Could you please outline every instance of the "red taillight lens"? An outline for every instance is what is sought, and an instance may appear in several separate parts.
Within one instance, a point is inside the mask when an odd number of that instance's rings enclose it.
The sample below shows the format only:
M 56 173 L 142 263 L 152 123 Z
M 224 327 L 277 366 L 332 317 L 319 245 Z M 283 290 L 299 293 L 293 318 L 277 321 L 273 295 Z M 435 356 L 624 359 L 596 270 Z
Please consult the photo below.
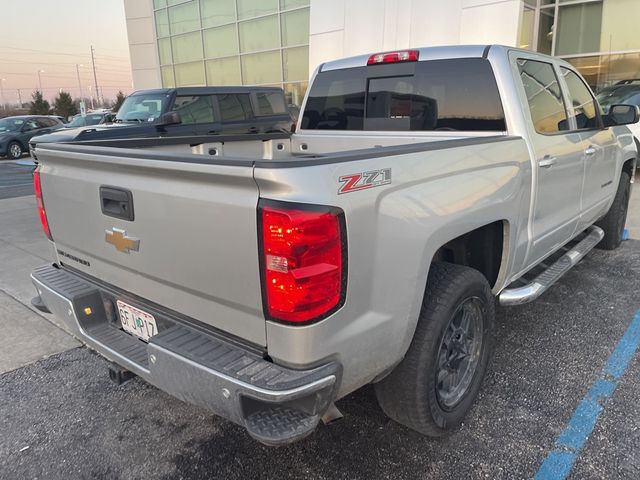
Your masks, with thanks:
M 52 238 L 43 202 L 42 191 L 40 176 L 39 167 L 33 172 L 34 188 L 37 204 L 38 212 L 42 228 L 45 234 L 50 241 Z
M 418 61 L 419 57 L 419 50 L 403 50 L 405 51 L 388 52 L 375 54 L 370 56 L 368 60 L 367 65 L 383 64 L 405 62 L 414 61 Z
M 262 246 L 263 284 L 266 314 L 269 318 L 294 323 L 305 323 L 325 317 L 341 306 L 344 300 L 346 284 L 346 249 L 343 245 L 344 227 L 343 216 L 340 210 L 328 207 L 301 207 L 296 205 L 291 207 L 266 201 L 260 208 L 259 213 L 262 226 Z

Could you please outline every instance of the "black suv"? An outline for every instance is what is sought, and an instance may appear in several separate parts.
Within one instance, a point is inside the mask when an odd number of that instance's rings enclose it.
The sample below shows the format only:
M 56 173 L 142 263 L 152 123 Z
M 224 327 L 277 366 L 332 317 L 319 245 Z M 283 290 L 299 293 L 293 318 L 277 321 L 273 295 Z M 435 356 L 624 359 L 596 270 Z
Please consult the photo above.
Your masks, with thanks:
M 228 136 L 264 134 L 290 132 L 293 120 L 288 110 L 282 89 L 274 87 L 184 87 L 178 88 L 138 91 L 128 96 L 117 113 L 113 124 L 71 129 L 35 138 L 31 142 L 32 148 L 41 143 L 77 141 L 97 141 L 113 139 L 173 137 Z
M 48 116 L 13 116 L 0 119 L 0 156 L 5 156 L 11 159 L 16 159 L 22 156 L 23 153 L 28 151 L 31 138 L 37 135 L 47 134 L 62 128 L 65 125 L 59 120 L 54 117 Z

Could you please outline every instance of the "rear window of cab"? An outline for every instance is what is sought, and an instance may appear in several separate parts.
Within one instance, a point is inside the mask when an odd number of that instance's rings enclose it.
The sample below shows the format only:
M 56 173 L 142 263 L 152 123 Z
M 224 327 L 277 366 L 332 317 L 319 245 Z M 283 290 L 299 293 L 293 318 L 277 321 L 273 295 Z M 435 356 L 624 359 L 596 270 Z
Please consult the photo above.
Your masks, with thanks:
M 396 131 L 505 131 L 506 127 L 503 109 L 493 70 L 488 60 L 480 58 L 433 60 L 400 64 L 367 66 L 322 72 L 317 75 L 309 93 L 301 125 L 301 129 L 335 130 Z

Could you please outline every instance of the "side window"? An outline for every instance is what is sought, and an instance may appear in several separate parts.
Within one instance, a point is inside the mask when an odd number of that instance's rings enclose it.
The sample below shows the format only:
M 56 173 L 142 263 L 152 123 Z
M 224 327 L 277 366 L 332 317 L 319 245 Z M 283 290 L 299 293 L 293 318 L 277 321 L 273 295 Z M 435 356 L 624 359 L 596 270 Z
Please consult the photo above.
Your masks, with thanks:
M 543 134 L 550 134 L 569 130 L 567 114 L 558 80 L 551 64 L 538 61 L 519 59 L 517 63 L 529 106 L 532 121 L 537 132 Z
M 30 119 L 25 122 L 24 131 L 31 131 L 38 128 L 41 128 L 35 119 Z
M 275 92 L 271 93 L 260 92 L 256 94 L 258 109 L 258 115 L 270 115 L 287 113 L 287 111 L 283 95 Z
M 600 118 L 598 114 L 599 110 L 595 100 L 591 93 L 579 76 L 574 72 L 561 66 L 561 72 L 564 77 L 568 87 L 568 91 L 572 104 L 577 127 L 579 129 L 584 129 L 597 128 L 601 127 Z
M 39 118 L 35 120 L 37 125 L 36 129 L 37 128 L 48 128 L 52 126 L 56 123 L 50 119 L 46 118 Z
M 223 122 L 244 121 L 250 119 L 252 116 L 252 109 L 249 94 L 220 94 L 218 97 L 220 112 Z
M 177 96 L 175 100 L 173 110 L 180 113 L 183 125 L 201 124 L 214 122 L 214 114 L 211 96 L 207 95 L 196 95 L 194 96 Z

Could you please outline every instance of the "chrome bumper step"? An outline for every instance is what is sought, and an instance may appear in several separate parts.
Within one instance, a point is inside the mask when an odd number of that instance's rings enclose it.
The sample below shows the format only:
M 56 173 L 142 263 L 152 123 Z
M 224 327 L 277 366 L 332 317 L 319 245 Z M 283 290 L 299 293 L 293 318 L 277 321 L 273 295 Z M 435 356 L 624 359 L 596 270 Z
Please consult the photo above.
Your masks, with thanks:
M 512 288 L 508 288 L 502 291 L 499 296 L 500 305 L 504 306 L 508 306 L 524 304 L 535 300 L 581 260 L 587 253 L 600 243 L 604 236 L 603 230 L 596 226 L 591 226 L 586 232 L 586 236 L 578 243 L 537 276 L 529 283 L 523 286 Z

